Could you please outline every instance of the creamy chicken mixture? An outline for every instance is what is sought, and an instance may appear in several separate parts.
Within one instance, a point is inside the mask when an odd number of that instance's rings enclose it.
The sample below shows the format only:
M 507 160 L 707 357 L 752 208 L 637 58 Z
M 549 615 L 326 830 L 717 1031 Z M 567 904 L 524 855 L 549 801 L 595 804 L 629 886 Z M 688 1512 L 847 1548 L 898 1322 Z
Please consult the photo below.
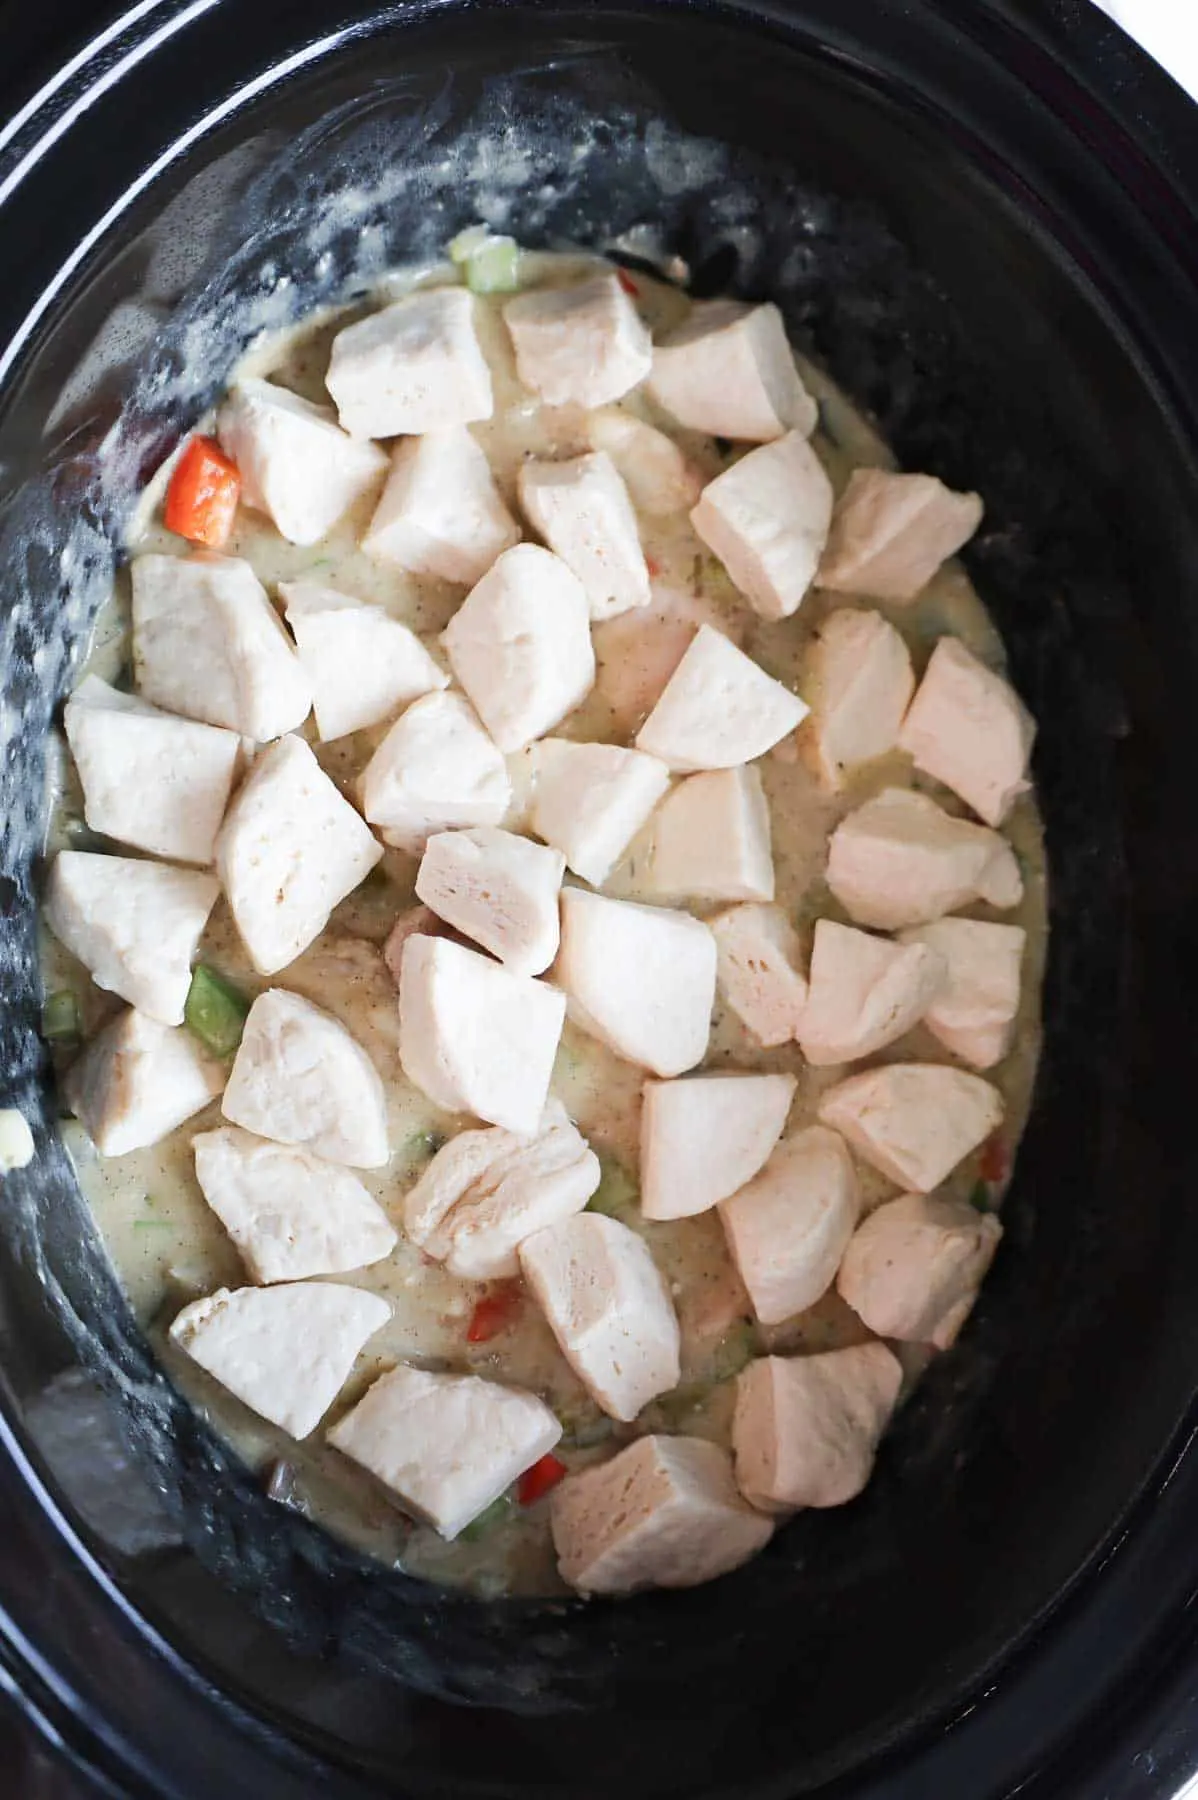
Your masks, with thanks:
M 703 1581 L 744 1561 L 794 1509 L 847 1503 L 868 1482 L 879 1440 L 914 1379 L 959 1333 L 1002 1234 L 997 1213 L 1035 1077 L 1046 904 L 1040 823 L 1026 774 L 1033 724 L 1004 678 L 1002 644 L 954 555 L 980 526 L 983 500 L 906 473 L 821 372 L 794 356 L 774 306 L 691 302 L 669 283 L 589 259 L 532 255 L 478 232 L 454 243 L 453 262 L 254 350 L 219 408 L 147 492 L 124 571 L 65 715 L 46 898 L 46 1035 L 56 1049 L 78 1174 L 125 1289 L 172 1375 L 286 1504 L 414 1573 L 492 1593 L 614 1592 Z

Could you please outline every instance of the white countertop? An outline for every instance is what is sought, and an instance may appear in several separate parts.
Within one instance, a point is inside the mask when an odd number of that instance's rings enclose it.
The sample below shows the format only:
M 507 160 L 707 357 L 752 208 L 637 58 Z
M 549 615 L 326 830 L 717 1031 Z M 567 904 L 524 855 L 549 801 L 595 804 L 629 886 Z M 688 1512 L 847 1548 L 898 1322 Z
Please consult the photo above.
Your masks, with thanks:
M 1097 0 L 1098 4 L 1152 55 L 1198 100 L 1198 0 Z

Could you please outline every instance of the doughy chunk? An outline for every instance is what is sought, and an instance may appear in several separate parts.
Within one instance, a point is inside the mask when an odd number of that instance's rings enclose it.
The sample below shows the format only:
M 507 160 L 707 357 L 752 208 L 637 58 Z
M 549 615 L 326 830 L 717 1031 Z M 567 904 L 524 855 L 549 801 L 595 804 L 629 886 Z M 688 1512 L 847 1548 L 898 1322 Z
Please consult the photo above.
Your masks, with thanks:
M 652 366 L 651 336 L 615 273 L 602 273 L 571 287 L 546 288 L 519 295 L 504 306 L 504 318 L 514 346 L 519 380 L 549 406 L 578 405 L 589 410 L 618 400 L 644 378 Z
M 839 1130 L 860 1155 L 896 1183 L 919 1192 L 931 1192 L 1000 1125 L 1005 1107 L 999 1091 L 979 1077 L 947 1066 L 911 1063 L 893 1064 L 856 1075 L 826 1091 L 819 1102 L 819 1119 Z
M 209 864 L 240 756 L 240 740 L 237 734 L 165 713 L 133 696 L 116 691 L 95 676 L 88 676 L 73 693 L 65 709 L 65 731 L 83 787 L 86 823 L 93 830 L 159 856 L 202 865 Z
M 802 700 L 769 676 L 720 632 L 705 624 L 699 628 L 636 739 L 636 746 L 680 772 L 734 767 L 757 759 L 802 721 L 808 711 Z
M 938 642 L 900 733 L 899 744 L 913 756 L 916 767 L 948 786 L 991 826 L 997 827 L 1006 818 L 1016 798 L 1028 789 L 1027 768 L 1036 725 L 1010 684 L 979 661 L 956 638 L 946 637 Z
M 405 1073 L 434 1103 L 452 1112 L 465 1112 L 524 1136 L 534 1135 L 542 1115 L 565 1013 L 565 996 L 544 983 L 511 973 L 480 954 L 444 939 L 418 935 L 409 936 L 402 950 L 400 982 L 400 1058 Z
M 757 768 L 743 767 L 695 774 L 680 783 L 658 808 L 652 823 L 645 887 L 655 896 L 702 901 L 772 901 L 775 889 L 769 809 Z
M 467 585 L 475 584 L 503 551 L 520 541 L 520 529 L 498 492 L 484 451 L 464 425 L 402 440 L 393 449 L 390 475 L 361 545 L 369 554 L 413 572 Z
M 808 996 L 807 983 L 796 966 L 800 953 L 799 939 L 780 907 L 761 904 L 744 904 L 730 908 L 709 922 L 716 943 L 718 984 L 723 997 L 754 1038 L 765 1047 L 776 1047 L 796 1039 Z
M 300 1148 L 284 1146 L 232 1126 L 197 1135 L 193 1141 L 196 1178 L 207 1202 L 226 1229 L 254 1281 L 267 1284 L 347 1272 L 370 1265 L 391 1254 L 398 1237 L 385 1214 L 354 1175 Z
M 561 559 L 538 546 L 524 544 L 505 552 L 465 599 L 442 636 L 454 672 L 500 750 L 513 753 L 557 725 L 588 693 L 596 679 L 587 598 L 580 582 Z
M 366 1469 L 400 1498 L 406 1508 L 450 1541 L 504 1492 L 520 1474 L 546 1454 L 561 1437 L 561 1425 L 549 1408 L 532 1393 L 472 1376 L 431 1373 L 401 1364 L 375 1381 L 360 1402 L 327 1434 L 330 1444 Z
M 504 830 L 482 827 L 431 836 L 416 878 L 416 895 L 451 926 L 486 949 L 516 974 L 540 975 L 556 957 L 559 941 L 558 897 L 566 863 L 561 853 Z
M 220 411 L 217 424 L 220 443 L 238 467 L 242 482 L 241 497 L 245 504 L 267 515 L 284 538 L 297 545 L 308 546 L 319 542 L 355 501 L 380 479 L 386 467 L 385 454 L 374 444 L 354 441 L 336 423 L 332 409 L 313 404 L 276 384 L 247 376 L 234 386 Z
M 804 434 L 794 431 L 749 453 L 707 484 L 690 516 L 696 532 L 723 563 L 733 581 L 758 613 L 768 619 L 781 619 L 796 612 L 813 581 L 828 534 L 834 498 L 829 477 Z
M 828 848 L 827 885 L 857 924 L 888 930 L 928 923 L 979 899 L 999 909 L 1013 908 L 1023 897 L 1023 882 L 1012 847 L 995 831 L 949 815 L 926 795 L 903 789 L 887 789 L 844 818 L 833 833 Z
M 902 933 L 902 942 L 926 945 L 946 961 L 947 979 L 926 1013 L 923 1022 L 952 1053 L 979 1069 L 988 1069 L 1003 1060 L 1011 1046 L 1020 999 L 1021 967 L 1028 935 L 1022 928 L 957 918 L 947 919 Z
M 274 988 L 258 996 L 251 1007 L 222 1102 L 222 1112 L 229 1122 L 281 1143 L 302 1146 L 326 1160 L 364 1168 L 381 1167 L 388 1159 L 386 1108 L 382 1082 L 369 1056 L 336 1019 L 294 993 Z
M 301 581 L 279 584 L 288 622 L 295 636 L 299 657 L 311 683 L 318 733 L 325 742 L 386 722 L 420 696 L 448 687 L 449 679 L 413 632 L 378 606 L 370 605 L 314 582 Z
M 357 887 L 382 856 L 382 847 L 322 769 L 304 740 L 288 735 L 261 752 L 229 811 L 217 842 L 217 867 L 238 931 L 258 972 L 271 975 L 294 961 L 323 930 L 334 907 Z
M 467 701 L 457 693 L 429 694 L 409 707 L 387 734 L 366 767 L 359 786 L 365 818 L 381 828 L 386 842 L 411 854 L 422 855 L 430 835 L 450 828 L 499 824 L 511 803 L 511 785 L 505 761 Z
M 797 1083 L 795 1077 L 782 1074 L 737 1074 L 646 1082 L 643 1091 L 640 1151 L 642 1209 L 646 1218 L 659 1220 L 695 1216 L 735 1193 L 760 1172 L 779 1140 Z
M 999 1219 L 992 1213 L 979 1214 L 972 1206 L 917 1194 L 906 1194 L 879 1207 L 862 1223 L 849 1245 L 837 1281 L 841 1295 L 870 1329 L 890 1339 L 930 1343 L 943 1350 L 951 1346 L 968 1316 L 1003 1233 Z
M 790 1358 L 771 1357 L 753 1361 L 738 1377 L 732 1439 L 737 1484 L 747 1500 L 764 1511 L 783 1513 L 798 1508 L 839 1506 L 855 1498 L 866 1486 L 873 1471 L 877 1446 L 893 1412 L 903 1376 L 897 1357 L 882 1343 L 869 1343 L 823 1354 Z
M 843 609 L 829 615 L 815 635 L 807 660 L 803 685 L 811 710 L 800 735 L 811 746 L 822 783 L 833 792 L 841 787 L 845 773 L 892 750 L 899 740 L 899 731 L 915 687 L 909 652 L 899 632 L 877 612 Z
M 264 742 L 300 726 L 312 708 L 310 683 L 284 629 L 249 563 L 207 552 L 185 558 L 152 554 L 135 557 L 132 564 L 133 661 L 139 693 L 144 699 L 167 710 Z
M 226 1071 L 204 1053 L 189 1031 L 160 1024 L 131 1008 L 109 1023 L 84 1050 L 65 1075 L 63 1096 L 102 1156 L 117 1156 L 158 1143 L 222 1091 Z
M 116 993 L 148 1017 L 166 1025 L 181 1025 L 198 942 L 220 889 L 211 875 L 141 860 L 64 850 L 53 861 L 46 896 L 46 920 L 55 936 L 86 967 L 98 987 Z
M 914 600 L 949 556 L 955 555 L 976 532 L 984 511 L 979 495 L 955 493 L 938 480 L 924 474 L 897 474 L 871 468 L 855 469 L 839 501 L 818 576 L 819 585 L 832 590 L 902 602 Z
M 670 778 L 668 767 L 657 758 L 619 746 L 548 738 L 528 748 L 531 770 L 531 828 L 564 855 L 570 870 L 595 886 L 602 885 L 666 791 Z
M 532 461 L 522 464 L 518 483 L 521 506 L 532 525 L 583 584 L 593 620 L 608 618 L 650 603 L 650 580 L 628 491 L 609 457 L 600 451 L 562 462 Z
M 685 587 L 664 578 L 654 584 L 650 605 L 593 626 L 598 669 L 596 691 L 606 707 L 611 729 L 622 738 L 634 735 L 661 697 L 690 646 L 700 625 L 707 624 L 735 641 L 736 634 L 719 600 L 687 591 Z
M 333 1403 L 367 1340 L 388 1321 L 392 1308 L 377 1295 L 339 1284 L 308 1282 L 264 1288 L 222 1289 L 181 1309 L 170 1328 L 171 1341 L 245 1405 L 298 1440 L 309 1436 Z
M 667 517 L 689 509 L 698 500 L 702 479 L 672 438 L 620 408 L 614 407 L 592 414 L 588 427 L 591 446 L 610 455 L 637 509 L 652 517 Z
M 443 430 L 492 417 L 493 405 L 490 374 L 475 333 L 473 297 L 467 290 L 455 287 L 418 291 L 340 331 L 334 339 L 325 385 L 336 404 L 342 427 L 356 438 L 381 438 Z
M 715 986 L 716 947 L 708 927 L 686 914 L 606 898 L 575 887 L 562 890 L 562 943 L 554 976 L 571 1000 L 571 1017 L 619 1055 L 664 1077 L 681 1074 L 701 1061 L 706 1054 Z
M 815 1125 L 781 1142 L 757 1176 L 721 1205 L 720 1211 L 729 1250 L 752 1301 L 756 1315 L 765 1324 L 777 1323 L 813 1306 L 829 1288 L 860 1216 L 861 1198 L 854 1165 L 842 1138 L 834 1131 Z
M 870 1056 L 906 1034 L 924 1016 L 947 981 L 945 959 L 925 943 L 902 945 L 823 919 L 816 922 L 809 978 L 809 995 L 797 1036 L 807 1061 L 816 1066 L 842 1064 Z
M 649 1587 L 680 1588 L 698 1585 L 737 1568 L 765 1546 L 773 1532 L 773 1521 L 744 1503 L 735 1489 L 729 1455 L 711 1441 L 677 1436 L 646 1436 L 627 1446 L 610 1460 L 572 1475 L 553 1492 L 550 1520 L 562 1578 L 583 1593 L 625 1593 Z
M 677 1385 L 680 1378 L 680 1331 L 668 1290 L 646 1244 L 626 1226 L 601 1214 L 582 1213 L 525 1238 L 519 1249 L 520 1266 L 566 1358 L 599 1406 L 610 1416 L 630 1421 L 653 1399 Z
M 793 429 L 808 438 L 817 423 L 818 408 L 799 377 L 780 312 L 774 304 L 750 305 L 726 299 L 696 303 L 686 321 L 656 344 L 648 387 L 655 400 L 683 427 L 738 441 L 768 442 Z
M 602 1171 L 598 1160 L 556 1099 L 550 1099 L 532 1141 L 500 1128 L 460 1133 L 439 1150 L 403 1203 L 406 1234 L 426 1253 L 463 1279 L 486 1280 L 516 1276 L 519 1272 L 517 1249 L 524 1239 L 581 1211 L 599 1185 Z

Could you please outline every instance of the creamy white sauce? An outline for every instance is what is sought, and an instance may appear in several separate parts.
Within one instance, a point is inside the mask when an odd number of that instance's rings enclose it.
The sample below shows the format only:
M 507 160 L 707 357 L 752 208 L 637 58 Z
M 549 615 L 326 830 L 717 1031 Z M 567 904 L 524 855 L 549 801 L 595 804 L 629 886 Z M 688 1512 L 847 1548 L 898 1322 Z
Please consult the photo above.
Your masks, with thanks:
M 236 1252 L 202 1197 L 192 1169 L 191 1138 L 220 1120 L 217 1102 L 160 1145 L 116 1159 L 100 1159 L 75 1121 L 63 1127 L 85 1193 L 130 1301 L 172 1374 L 251 1465 L 275 1473 L 275 1493 L 374 1554 L 422 1575 L 488 1592 L 558 1592 L 545 1505 L 519 1510 L 478 1540 L 445 1544 L 429 1529 L 411 1526 L 372 1481 L 323 1444 L 322 1432 L 300 1446 L 249 1412 L 168 1346 L 164 1328 L 185 1300 L 247 1279 Z M 560 1455 L 575 1468 L 647 1429 L 678 1429 L 728 1442 L 734 1373 L 752 1349 L 819 1350 L 862 1341 L 870 1335 L 833 1291 L 808 1312 L 777 1327 L 755 1326 L 714 1215 L 651 1225 L 631 1203 L 621 1216 L 643 1233 L 668 1280 L 683 1326 L 683 1385 L 626 1427 L 604 1419 L 570 1371 L 533 1303 L 524 1302 L 517 1328 L 490 1344 L 469 1345 L 465 1328 L 481 1290 L 430 1263 L 403 1236 L 393 1256 L 352 1279 L 392 1302 L 393 1321 L 370 1342 L 326 1426 L 358 1398 L 373 1376 L 399 1359 L 498 1376 L 540 1392 L 568 1425 Z M 770 625 L 751 611 L 681 515 L 639 521 L 654 576 L 653 607 L 594 627 L 599 673 L 594 692 L 560 730 L 573 737 L 628 742 L 697 621 L 710 617 L 778 680 L 797 686 L 808 641 L 837 598 L 814 591 L 794 618 Z M 463 1123 L 436 1110 L 399 1072 L 396 992 L 380 948 L 397 915 L 414 903 L 415 860 L 390 851 L 377 872 L 337 910 L 322 938 L 276 980 L 338 1015 L 373 1057 L 386 1082 L 392 1163 L 362 1178 L 393 1219 L 429 1153 L 430 1133 L 445 1137 Z M 249 559 L 266 587 L 307 574 L 384 607 L 422 635 L 430 650 L 461 599 L 461 589 L 376 564 L 356 547 L 375 500 L 371 494 L 315 548 L 289 546 L 263 517 L 241 511 L 227 553 Z M 823 793 L 787 744 L 761 763 L 771 810 L 778 904 L 798 923 L 807 949 L 816 916 L 842 916 L 821 881 L 828 836 L 839 818 L 884 786 L 912 786 L 911 761 L 898 753 L 866 768 L 835 798 Z M 583 412 L 541 407 L 518 384 L 497 297 L 478 302 L 480 334 L 493 371 L 495 417 L 474 428 L 513 512 L 517 468 L 528 454 L 567 456 L 590 448 Z M 1046 883 L 1039 813 L 1028 793 L 1005 827 L 1024 865 L 1025 900 L 1003 918 L 1028 930 L 1020 1017 L 1012 1053 L 990 1076 L 1006 1100 L 1005 1142 L 1013 1147 L 1023 1130 L 1035 1075 L 1046 930 Z M 552 1086 L 604 1159 L 636 1179 L 641 1073 L 568 1024 Z M 996 668 L 1004 661 L 996 630 L 959 564 L 948 564 L 914 606 L 883 610 L 906 637 L 919 672 L 937 638 L 951 632 Z M 818 1096 L 842 1071 L 810 1069 L 795 1045 L 764 1052 L 723 1005 L 718 1005 L 705 1069 L 788 1070 L 799 1080 L 789 1131 L 813 1121 Z M 815 444 L 838 489 L 856 465 L 894 466 L 885 445 L 820 371 L 800 363 L 823 412 Z M 330 337 L 363 306 L 312 320 L 299 332 L 261 341 L 244 366 L 321 400 Z M 98 620 L 87 671 L 115 679 L 129 663 L 127 575 Z M 253 974 L 222 900 L 213 914 L 200 954 L 250 995 L 269 985 Z M 87 1035 L 118 1008 L 50 938 L 45 943 L 47 992 L 69 984 L 80 994 Z M 324 767 L 347 792 L 383 734 L 382 728 L 323 746 L 305 729 Z M 58 794 L 49 848 L 83 840 L 81 798 L 65 753 L 51 767 Z M 187 553 L 156 517 L 167 471 L 159 472 L 141 508 L 131 549 Z M 679 291 L 638 276 L 643 314 L 656 331 L 683 317 L 689 304 Z M 739 454 L 695 433 L 672 433 L 706 478 Z M 577 280 L 585 258 L 524 257 L 526 282 Z M 922 1028 L 874 1060 L 952 1060 Z M 607 891 L 637 897 L 645 847 L 635 842 Z M 967 1198 L 979 1177 L 976 1156 L 956 1170 L 943 1192 Z M 893 1194 L 891 1184 L 862 1167 L 867 1207 Z M 902 1359 L 913 1380 L 930 1354 L 905 1345 Z M 625 409 L 662 425 L 646 400 L 632 394 Z M 412 275 L 388 277 L 379 297 L 391 297 Z M 940 788 L 919 780 L 953 811 L 963 810 Z M 442 268 L 423 272 L 420 280 L 445 280 Z

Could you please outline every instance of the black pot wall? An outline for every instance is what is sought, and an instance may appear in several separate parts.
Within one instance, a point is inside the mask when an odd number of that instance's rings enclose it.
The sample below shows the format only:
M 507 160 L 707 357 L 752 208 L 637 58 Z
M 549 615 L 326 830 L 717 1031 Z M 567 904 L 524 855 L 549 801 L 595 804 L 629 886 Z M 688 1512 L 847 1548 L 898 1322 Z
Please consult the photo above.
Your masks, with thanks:
M 0 1046 L 13 1097 L 44 1108 L 35 1168 L 7 1182 L 0 1222 L 11 1458 L 19 1458 L 27 1406 L 56 1368 L 80 1362 L 110 1395 L 134 1482 L 162 1489 L 182 1543 L 102 1562 L 168 1641 L 292 1742 L 375 1790 L 420 1794 L 793 1795 L 821 1792 L 918 1743 L 965 1709 L 1117 1539 L 1185 1431 L 1198 1374 L 1198 1212 L 1192 1204 L 1190 993 L 1195 971 L 1192 763 L 1198 480 L 1192 453 L 1198 396 L 1188 338 L 1197 283 L 1179 195 L 1101 117 L 1000 6 L 813 3 L 770 8 L 435 8 L 422 12 L 222 0 L 121 75 L 0 206 L 9 283 L 0 342 L 16 344 L 0 408 L 6 693 L 1 867 L 14 885 L 0 940 L 6 1001 Z M 222 383 L 252 329 L 358 287 L 384 264 L 422 256 L 496 203 L 524 242 L 611 244 L 645 223 L 696 269 L 696 285 L 777 299 L 796 334 L 878 418 L 906 463 L 984 492 L 989 510 L 970 565 L 1004 632 L 1016 680 L 1042 724 L 1036 767 L 1048 827 L 1054 927 L 1043 1073 L 1010 1204 L 1008 1240 L 971 1329 L 898 1421 L 868 1495 L 840 1514 L 799 1518 L 745 1571 L 705 1590 L 608 1607 L 483 1605 L 380 1571 L 271 1504 L 161 1379 L 108 1273 L 54 1134 L 38 1046 L 31 904 L 41 812 L 41 741 L 137 486 Z M 114 1672 L 132 1658 L 121 1694 L 93 1692 L 75 1647 L 51 1644 L 68 1715 L 80 1688 L 107 1714 L 121 1780 L 135 1738 L 148 1791 L 227 1795 L 304 1792 L 303 1763 L 240 1738 L 245 1721 L 164 1742 L 157 1657 L 102 1611 Z M 123 208 L 25 335 L 19 328 L 77 242 L 178 135 L 222 104 L 227 109 Z M 970 1778 L 969 1797 L 1005 1793 L 1045 1752 L 1030 1736 L 1011 1739 Z M 39 1554 L 78 1572 L 53 1520 L 20 1502 Z M 88 381 L 64 382 L 119 305 Z M 294 68 L 262 73 L 302 44 Z

